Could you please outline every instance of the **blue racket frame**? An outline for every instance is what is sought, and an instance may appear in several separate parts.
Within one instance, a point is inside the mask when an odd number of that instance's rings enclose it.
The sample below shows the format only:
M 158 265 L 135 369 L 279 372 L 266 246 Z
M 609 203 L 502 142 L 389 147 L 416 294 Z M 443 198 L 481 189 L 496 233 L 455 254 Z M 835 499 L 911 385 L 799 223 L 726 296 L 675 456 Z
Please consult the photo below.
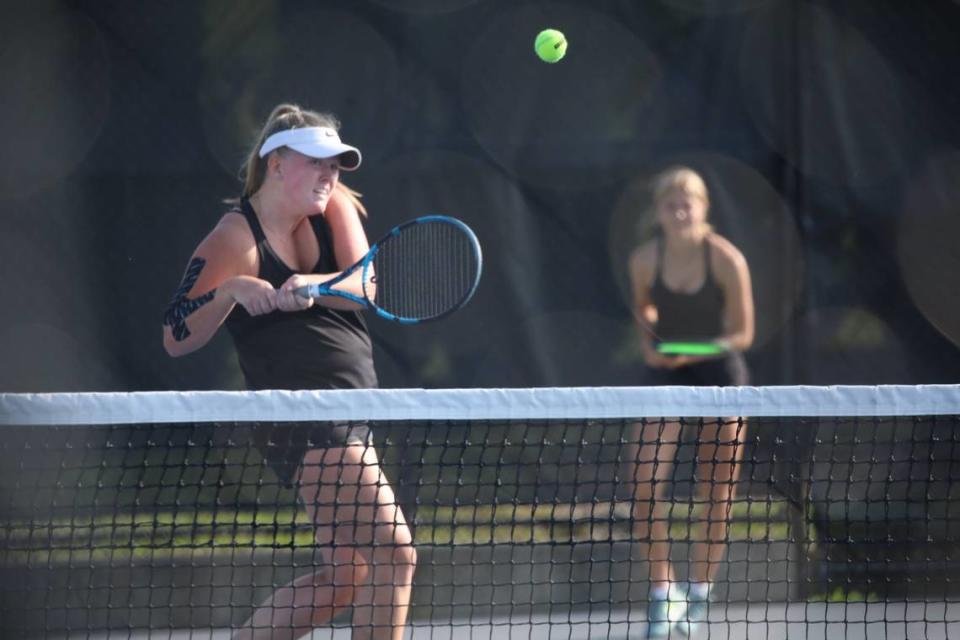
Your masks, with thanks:
M 298 288 L 293 292 L 303 297 L 335 296 L 347 299 L 357 303 L 374 312 L 382 318 L 403 324 L 415 324 L 440 319 L 461 308 L 469 302 L 476 290 L 482 271 L 482 252 L 478 239 L 471 228 L 458 219 L 443 215 L 426 215 L 408 221 L 396 226 L 372 245 L 365 255 L 335 278 L 324 282 Z M 471 245 L 476 258 L 476 271 L 475 276 L 465 295 L 454 305 L 440 313 L 427 317 L 418 317 L 398 316 L 383 309 L 367 296 L 368 273 L 377 254 L 385 243 L 399 235 L 406 229 L 426 223 L 440 223 L 449 224 L 459 229 L 468 240 Z M 348 292 L 332 289 L 335 285 L 343 281 L 358 271 L 361 270 L 364 296 L 358 296 Z

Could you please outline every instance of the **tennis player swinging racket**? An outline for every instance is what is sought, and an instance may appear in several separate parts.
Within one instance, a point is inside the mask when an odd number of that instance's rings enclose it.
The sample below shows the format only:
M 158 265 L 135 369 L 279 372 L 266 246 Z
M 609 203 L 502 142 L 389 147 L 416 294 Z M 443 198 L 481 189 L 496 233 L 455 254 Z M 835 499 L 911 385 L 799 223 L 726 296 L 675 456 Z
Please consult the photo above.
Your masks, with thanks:
M 353 193 L 339 182 L 340 172 L 358 168 L 361 152 L 341 142 L 334 117 L 282 103 L 271 112 L 247 158 L 243 194 L 196 249 L 164 317 L 164 347 L 175 357 L 205 346 L 222 324 L 230 331 L 248 389 L 301 389 L 366 388 L 377 386 L 370 338 L 362 308 L 369 308 L 401 323 L 436 319 L 467 302 L 480 276 L 479 245 L 464 224 L 435 217 L 401 228 L 370 248 L 362 224 L 363 207 Z M 302 637 L 343 611 L 351 611 L 355 632 L 369 638 L 398 640 L 403 637 L 417 559 L 410 528 L 384 475 L 366 423 L 319 423 L 259 425 L 253 439 L 279 482 L 294 489 L 313 524 L 318 558 L 309 572 L 274 590 L 234 632 L 234 640 Z

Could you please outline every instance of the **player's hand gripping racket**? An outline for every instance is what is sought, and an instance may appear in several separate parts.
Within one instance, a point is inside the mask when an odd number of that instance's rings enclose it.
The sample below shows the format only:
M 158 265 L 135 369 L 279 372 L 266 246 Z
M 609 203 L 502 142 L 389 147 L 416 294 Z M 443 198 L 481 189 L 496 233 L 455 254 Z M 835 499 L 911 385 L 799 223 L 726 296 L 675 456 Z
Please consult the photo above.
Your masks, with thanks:
M 417 323 L 441 318 L 464 306 L 471 298 L 479 282 L 482 265 L 481 247 L 473 231 L 463 222 L 447 216 L 433 215 L 413 219 L 394 228 L 372 246 L 364 257 L 332 280 L 295 289 L 295 293 L 303 297 L 339 296 L 361 304 L 387 319 L 403 323 Z M 359 271 L 362 279 L 362 297 L 333 287 Z

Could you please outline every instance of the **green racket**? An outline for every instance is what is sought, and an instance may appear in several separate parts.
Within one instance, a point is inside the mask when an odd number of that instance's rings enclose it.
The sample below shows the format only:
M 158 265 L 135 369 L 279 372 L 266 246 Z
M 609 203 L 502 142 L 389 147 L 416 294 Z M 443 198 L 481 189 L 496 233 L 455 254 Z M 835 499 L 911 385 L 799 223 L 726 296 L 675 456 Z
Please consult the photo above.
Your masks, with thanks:
M 718 355 L 726 352 L 725 348 L 713 342 L 664 341 L 657 344 L 657 351 L 662 354 L 667 355 L 682 355 L 699 356 Z

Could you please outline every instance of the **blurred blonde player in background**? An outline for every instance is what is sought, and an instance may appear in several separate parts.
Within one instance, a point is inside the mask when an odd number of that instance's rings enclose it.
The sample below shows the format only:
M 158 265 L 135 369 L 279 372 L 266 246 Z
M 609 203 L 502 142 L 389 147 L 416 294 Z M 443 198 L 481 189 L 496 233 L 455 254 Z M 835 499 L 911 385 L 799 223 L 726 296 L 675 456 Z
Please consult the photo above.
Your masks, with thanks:
M 651 369 L 650 385 L 719 386 L 748 384 L 748 371 L 742 352 L 749 348 L 754 338 L 754 309 L 749 268 L 741 252 L 728 240 L 717 234 L 707 222 L 710 201 L 703 177 L 688 167 L 671 167 L 653 179 L 653 223 L 658 233 L 631 253 L 628 266 L 635 314 L 641 339 L 645 364 Z M 678 583 L 671 561 L 668 526 L 669 502 L 663 500 L 664 484 L 670 477 L 682 433 L 679 418 L 634 425 L 627 458 L 633 465 L 634 495 L 634 534 L 639 552 L 649 561 L 651 586 L 648 613 L 648 637 L 653 638 L 691 634 L 697 624 L 706 618 L 711 582 L 726 550 L 727 523 L 746 433 L 745 421 L 734 416 L 719 424 L 703 423 L 697 435 L 697 501 L 706 503 L 705 520 L 693 527 L 688 585 Z M 663 355 L 656 350 L 659 341 L 703 341 L 721 346 L 724 353 L 716 356 Z

